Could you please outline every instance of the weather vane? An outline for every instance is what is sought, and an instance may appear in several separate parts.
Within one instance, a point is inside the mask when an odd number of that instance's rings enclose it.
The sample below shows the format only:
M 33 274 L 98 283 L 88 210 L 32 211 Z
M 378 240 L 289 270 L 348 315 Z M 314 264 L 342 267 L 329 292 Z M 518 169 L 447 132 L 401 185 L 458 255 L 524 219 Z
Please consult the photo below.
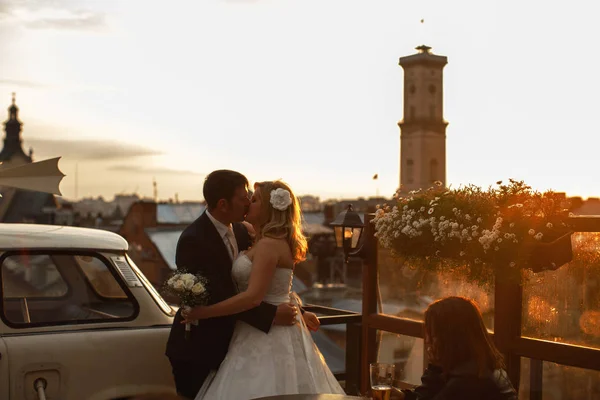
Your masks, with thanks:
M 420 20 L 419 29 L 419 33 L 420 39 L 422 43 L 426 43 L 427 41 L 427 31 L 425 25 L 424 27 L 425 18 L 421 18 Z M 421 53 L 429 53 L 429 52 L 431 48 L 423 44 L 415 48 Z

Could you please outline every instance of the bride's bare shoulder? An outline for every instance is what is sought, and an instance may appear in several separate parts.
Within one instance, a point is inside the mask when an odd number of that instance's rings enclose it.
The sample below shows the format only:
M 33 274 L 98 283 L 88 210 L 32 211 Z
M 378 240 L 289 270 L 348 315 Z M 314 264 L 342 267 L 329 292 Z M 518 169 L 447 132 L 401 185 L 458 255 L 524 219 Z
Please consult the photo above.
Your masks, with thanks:
M 286 241 L 283 239 L 274 238 L 270 237 L 262 237 L 256 242 L 255 246 L 260 247 L 271 247 L 286 245 Z

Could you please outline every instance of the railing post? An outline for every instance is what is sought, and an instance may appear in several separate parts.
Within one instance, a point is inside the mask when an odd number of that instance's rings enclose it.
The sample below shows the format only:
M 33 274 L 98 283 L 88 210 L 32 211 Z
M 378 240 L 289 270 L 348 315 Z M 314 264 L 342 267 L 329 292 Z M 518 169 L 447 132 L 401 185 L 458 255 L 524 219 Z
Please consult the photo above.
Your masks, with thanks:
M 348 323 L 346 330 L 346 358 L 345 362 L 346 370 L 346 381 L 345 390 L 348 395 L 360 395 L 361 393 L 360 389 L 361 371 L 362 360 L 361 353 L 362 331 L 362 325 L 358 323 Z
M 361 394 L 367 394 L 370 388 L 369 377 L 369 363 L 376 361 L 376 331 L 368 325 L 368 319 L 370 315 L 377 313 L 377 240 L 374 235 L 375 231 L 372 221 L 374 214 L 364 214 L 365 229 L 364 234 L 364 246 L 365 254 L 363 268 L 363 291 L 362 314 L 362 342 L 361 371 L 360 390 Z
M 543 396 L 543 361 L 535 359 L 530 359 L 530 400 L 542 400 Z
M 495 280 L 494 315 L 494 338 L 497 348 L 503 353 L 508 375 L 516 390 L 518 391 L 520 380 L 520 356 L 513 351 L 513 344 L 521 337 L 523 288 L 520 282 L 516 282 L 508 280 L 497 275 Z

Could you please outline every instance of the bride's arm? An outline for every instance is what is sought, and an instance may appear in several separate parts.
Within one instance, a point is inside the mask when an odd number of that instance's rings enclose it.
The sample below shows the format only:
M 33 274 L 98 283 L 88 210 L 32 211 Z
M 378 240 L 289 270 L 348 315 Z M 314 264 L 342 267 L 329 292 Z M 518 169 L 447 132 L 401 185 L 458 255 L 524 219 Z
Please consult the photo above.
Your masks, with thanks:
M 196 320 L 237 314 L 259 306 L 264 298 L 271 283 L 278 260 L 278 255 L 276 249 L 274 240 L 269 238 L 263 238 L 255 246 L 256 250 L 254 254 L 252 265 L 252 269 L 247 290 L 225 300 L 210 306 L 201 306 L 195 307 L 189 312 L 184 314 L 187 320 Z

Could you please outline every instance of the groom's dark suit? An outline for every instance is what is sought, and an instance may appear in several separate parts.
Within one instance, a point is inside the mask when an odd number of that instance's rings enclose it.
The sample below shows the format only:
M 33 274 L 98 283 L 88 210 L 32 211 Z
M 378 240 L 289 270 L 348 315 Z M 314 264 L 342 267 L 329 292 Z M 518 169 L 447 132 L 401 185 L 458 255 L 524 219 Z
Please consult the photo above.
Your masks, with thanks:
M 217 369 L 226 355 L 236 319 L 242 320 L 268 334 L 278 307 L 262 302 L 260 306 L 237 315 L 200 320 L 198 326 L 191 325 L 191 339 L 185 340 L 180 309 L 176 314 L 167 344 L 166 354 L 172 365 L 177 391 L 182 395 L 194 399 L 210 369 Z M 207 288 L 210 298 L 209 304 L 217 303 L 237 294 L 237 288 L 231 276 L 232 261 L 223 239 L 205 212 L 195 221 L 185 229 L 178 241 L 176 253 L 176 266 L 194 274 L 200 274 L 208 280 Z M 234 223 L 233 228 L 239 251 L 249 249 L 251 242 L 251 238 L 243 224 Z

